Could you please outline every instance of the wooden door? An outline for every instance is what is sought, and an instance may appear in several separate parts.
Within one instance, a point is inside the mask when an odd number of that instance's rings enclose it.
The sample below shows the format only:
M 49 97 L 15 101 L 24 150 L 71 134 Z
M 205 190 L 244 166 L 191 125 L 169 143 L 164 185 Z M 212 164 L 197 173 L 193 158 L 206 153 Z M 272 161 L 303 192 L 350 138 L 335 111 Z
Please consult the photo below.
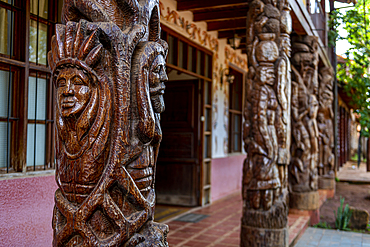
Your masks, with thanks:
M 166 108 L 165 112 L 161 114 L 161 122 L 163 137 L 160 148 L 157 164 L 156 183 L 157 203 L 161 203 L 177 205 L 192 206 L 199 205 L 199 177 L 200 141 L 199 134 L 200 130 L 199 111 L 199 97 L 198 80 L 188 80 L 186 81 L 173 81 L 166 83 L 166 91 L 164 96 Z

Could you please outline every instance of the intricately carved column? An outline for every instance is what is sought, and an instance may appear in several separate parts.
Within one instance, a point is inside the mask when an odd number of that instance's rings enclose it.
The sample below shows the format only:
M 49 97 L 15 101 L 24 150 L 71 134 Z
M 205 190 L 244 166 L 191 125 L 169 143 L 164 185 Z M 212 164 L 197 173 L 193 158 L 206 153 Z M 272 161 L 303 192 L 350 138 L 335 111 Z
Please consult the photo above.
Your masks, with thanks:
M 335 159 L 333 151 L 334 149 L 334 137 L 333 120 L 334 116 L 333 107 L 333 89 L 334 73 L 332 67 L 324 67 L 319 70 L 319 107 L 317 119 L 318 123 L 319 135 L 319 162 L 318 166 L 319 178 L 319 188 L 322 189 L 333 190 L 335 186 L 335 182 L 334 165 Z
M 319 106 L 318 98 L 318 41 L 316 36 L 293 36 L 292 39 L 292 103 L 291 109 L 292 117 L 292 140 L 291 153 L 292 157 L 289 172 L 290 200 L 290 207 L 303 210 L 313 210 L 317 209 L 319 196 L 317 191 L 318 187 L 318 174 L 317 169 L 319 158 L 319 146 L 318 141 L 319 135 L 319 131 L 316 119 Z
M 56 134 L 56 179 L 58 188 L 55 194 L 55 204 L 52 224 L 54 232 L 53 246 L 168 246 L 166 238 L 169 229 L 166 225 L 153 222 L 155 199 L 154 185 L 156 160 L 162 135 L 159 120 L 164 108 L 163 95 L 165 87 L 163 82 L 167 79 L 165 68 L 165 59 L 167 51 L 167 44 L 158 38 L 160 34 L 158 1 L 116 0 L 64 0 L 63 23 L 56 26 L 56 34 L 52 40 L 52 50 L 49 54 L 49 62 L 56 91 L 55 112 Z
M 246 91 L 246 98 L 244 116 L 245 120 L 243 137 L 247 154 L 243 169 L 243 198 L 244 202 L 241 232 L 241 246 L 288 246 L 288 228 L 287 223 L 288 213 L 287 198 L 288 194 L 287 185 L 287 167 L 290 161 L 290 102 L 291 86 L 290 57 L 291 53 L 290 42 L 291 24 L 290 9 L 287 1 L 263 0 L 254 0 L 250 5 L 247 17 L 247 48 L 249 68 Z

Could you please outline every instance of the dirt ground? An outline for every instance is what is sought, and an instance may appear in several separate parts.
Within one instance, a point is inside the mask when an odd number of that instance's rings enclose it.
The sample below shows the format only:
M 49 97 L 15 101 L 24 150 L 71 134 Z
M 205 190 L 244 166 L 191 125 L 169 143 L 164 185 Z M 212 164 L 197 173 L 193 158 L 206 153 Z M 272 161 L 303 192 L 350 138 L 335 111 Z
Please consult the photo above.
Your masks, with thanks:
M 334 210 L 338 212 L 338 208 L 340 205 L 340 196 L 345 198 L 344 205 L 348 204 L 353 207 L 368 210 L 366 211 L 370 212 L 370 185 L 351 184 L 344 182 L 336 182 L 336 189 L 335 198 L 329 199 L 321 206 L 320 210 L 320 214 L 321 222 L 326 222 L 333 228 L 335 228 L 335 221 Z

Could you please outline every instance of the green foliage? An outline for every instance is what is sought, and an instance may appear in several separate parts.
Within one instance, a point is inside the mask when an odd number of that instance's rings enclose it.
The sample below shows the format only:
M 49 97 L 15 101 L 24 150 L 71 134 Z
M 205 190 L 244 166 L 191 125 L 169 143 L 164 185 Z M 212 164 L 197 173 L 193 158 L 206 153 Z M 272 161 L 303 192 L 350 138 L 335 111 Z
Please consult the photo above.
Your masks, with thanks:
M 335 177 L 335 181 L 338 182 L 340 182 L 340 179 L 337 177 Z
M 352 214 L 352 210 L 349 209 L 349 205 L 348 204 L 343 208 L 345 198 L 340 197 L 340 205 L 337 212 L 334 209 L 334 214 L 336 218 L 335 225 L 337 229 L 342 230 L 351 230 L 348 228 L 348 224 Z
M 328 43 L 330 47 L 334 47 L 335 46 L 335 42 L 339 40 L 341 37 L 339 36 L 338 29 L 341 23 L 341 19 L 343 16 L 339 10 L 335 10 L 330 13 L 328 23 L 329 30 L 328 33 Z
M 349 10 L 343 15 L 338 15 L 339 20 L 337 21 L 344 23 L 345 27 L 344 28 L 348 33 L 347 37 L 342 37 L 348 40 L 351 47 L 347 52 L 346 64 L 338 66 L 338 71 L 337 76 L 339 82 L 343 83 L 345 89 L 347 93 L 352 99 L 352 103 L 357 107 L 356 112 L 360 114 L 360 123 L 362 127 L 362 134 L 367 137 L 369 136 L 370 122 L 370 0 L 360 0 L 353 9 Z
M 317 228 L 321 228 L 328 229 L 332 229 L 330 225 L 329 226 L 327 222 L 321 222 L 320 220 L 320 222 L 312 227 Z

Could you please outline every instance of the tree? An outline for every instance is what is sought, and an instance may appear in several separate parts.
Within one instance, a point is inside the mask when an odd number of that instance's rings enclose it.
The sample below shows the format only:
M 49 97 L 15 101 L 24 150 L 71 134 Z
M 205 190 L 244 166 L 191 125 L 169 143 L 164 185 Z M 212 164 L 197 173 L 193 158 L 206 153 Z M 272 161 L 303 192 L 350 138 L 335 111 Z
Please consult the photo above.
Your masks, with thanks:
M 360 123 L 363 131 L 362 134 L 369 137 L 370 121 L 370 41 L 370 0 L 359 0 L 353 9 L 349 10 L 343 15 L 335 13 L 336 18 L 344 24 L 344 28 L 348 33 L 347 37 L 341 37 L 346 39 L 352 47 L 347 51 L 346 56 L 347 56 L 346 63 L 338 66 L 338 71 L 337 75 L 338 81 L 343 82 L 345 90 L 352 99 L 352 103 L 357 106 L 356 112 L 360 114 Z

